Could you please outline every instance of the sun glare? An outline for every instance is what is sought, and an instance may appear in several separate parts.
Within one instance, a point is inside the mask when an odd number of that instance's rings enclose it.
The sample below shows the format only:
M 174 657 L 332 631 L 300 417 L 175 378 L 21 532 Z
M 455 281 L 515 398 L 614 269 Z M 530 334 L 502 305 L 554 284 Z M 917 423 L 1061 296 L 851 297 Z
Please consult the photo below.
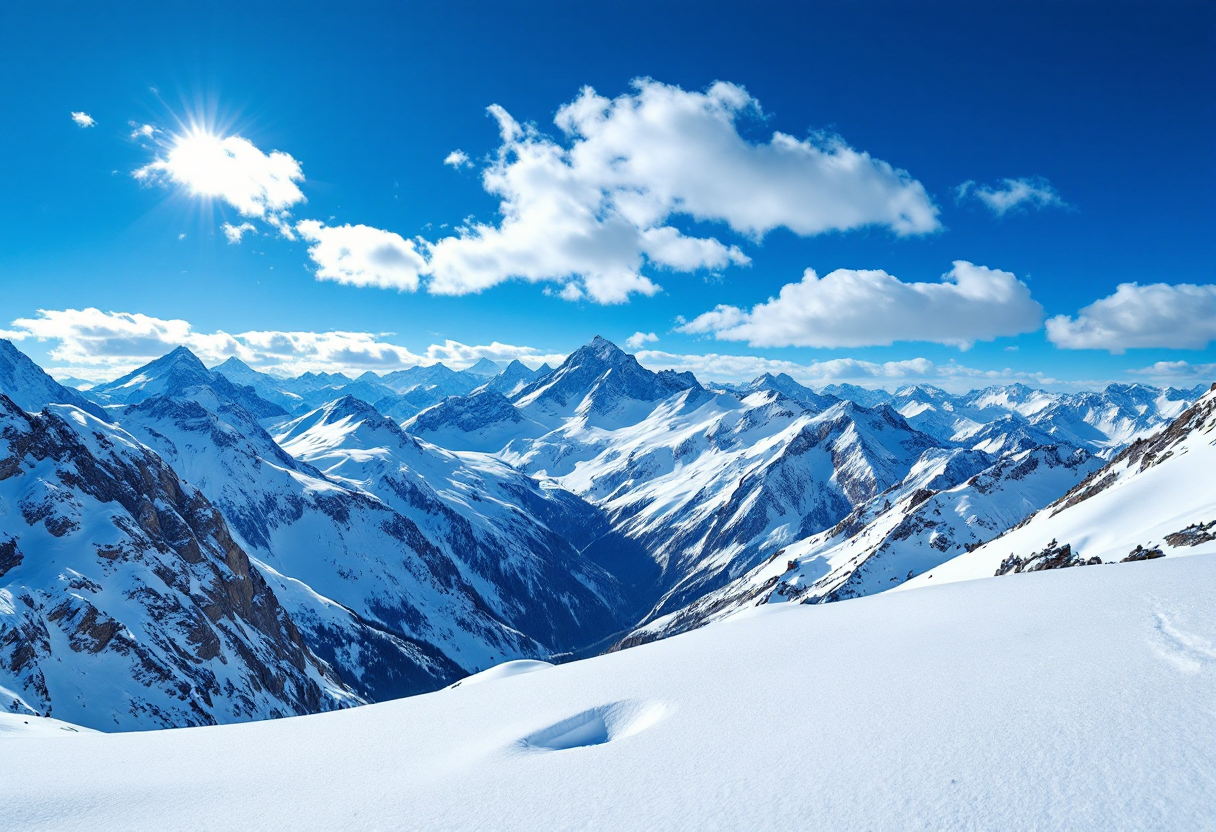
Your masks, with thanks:
M 305 198 L 297 183 L 304 179 L 300 163 L 288 154 L 278 151 L 265 153 L 247 139 L 237 134 L 225 135 L 213 129 L 195 124 L 171 135 L 163 146 L 163 156 L 135 172 L 138 179 L 159 178 L 183 187 L 191 196 L 220 201 L 234 208 L 244 217 L 261 218 L 280 223 L 284 222 L 283 212 Z
M 231 148 L 225 146 L 225 140 L 213 133 L 201 128 L 192 128 L 185 133 L 174 137 L 166 162 L 176 179 L 184 183 L 195 196 L 215 197 L 224 194 L 228 189 L 234 166 L 235 154 Z

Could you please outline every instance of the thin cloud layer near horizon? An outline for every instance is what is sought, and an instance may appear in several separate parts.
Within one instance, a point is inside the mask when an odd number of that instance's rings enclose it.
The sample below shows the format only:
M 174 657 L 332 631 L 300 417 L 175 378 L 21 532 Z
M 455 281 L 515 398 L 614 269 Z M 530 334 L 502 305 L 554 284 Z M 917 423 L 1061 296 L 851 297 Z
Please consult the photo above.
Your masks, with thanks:
M 73 23 L 39 26 L 43 8 L 5 8 L 0 60 L 30 80 L 5 93 L 17 130 L 1 138 L 7 159 L 49 159 L 49 163 L 7 165 L 0 267 L 8 290 L 0 331 L 59 377 L 106 381 L 182 345 L 213 365 L 233 356 L 270 373 L 390 371 L 440 360 L 459 368 L 483 359 L 553 364 L 598 333 L 637 352 L 642 363 L 727 382 L 783 371 L 804 382 L 973 386 L 1014 381 L 1067 387 L 1137 381 L 1191 385 L 1210 380 L 1216 361 L 1216 266 L 1210 162 L 1216 107 L 1204 91 L 1216 71 L 1216 10 L 1199 3 L 1176 3 L 1159 10 L 1043 4 L 954 8 L 875 3 L 832 9 L 704 8 L 683 37 L 664 34 L 686 17 L 677 7 L 514 11 L 487 5 L 457 25 L 455 10 L 359 7 L 339 22 L 307 6 L 277 21 L 283 44 L 249 48 L 276 10 L 232 8 L 240 23 L 199 10 L 83 11 Z M 573 29 L 598 32 L 577 48 L 555 36 Z M 388 32 L 414 31 L 411 49 L 397 49 Z

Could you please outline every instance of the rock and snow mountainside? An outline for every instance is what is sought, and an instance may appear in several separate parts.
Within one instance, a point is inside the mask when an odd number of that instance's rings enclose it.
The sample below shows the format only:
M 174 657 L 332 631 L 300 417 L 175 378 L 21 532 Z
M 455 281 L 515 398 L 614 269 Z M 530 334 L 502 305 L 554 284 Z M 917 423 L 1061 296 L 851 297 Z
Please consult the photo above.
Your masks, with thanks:
M 1086 451 L 1052 445 L 995 458 L 983 452 L 935 449 L 926 452 L 903 481 L 859 506 L 836 526 L 778 550 L 762 565 L 724 587 L 706 595 L 679 611 L 652 622 L 631 635 L 625 644 L 634 644 L 669 636 L 733 614 L 750 605 L 787 602 L 823 603 L 881 593 L 982 544 L 1017 524 L 1101 467 L 1101 461 Z
M 365 698 L 380 700 L 437 688 L 468 672 L 507 658 L 542 655 L 544 647 L 496 618 L 461 568 L 411 521 L 378 499 L 334 481 L 283 451 L 248 412 L 235 403 L 204 403 L 161 396 L 125 409 L 121 424 L 167 460 L 182 477 L 208 495 L 271 583 L 315 652 L 336 667 L 346 681 Z
M 334 481 L 370 494 L 416 524 L 462 572 L 496 616 L 554 652 L 583 648 L 629 625 L 629 609 L 614 577 L 579 553 L 583 548 L 611 532 L 602 512 L 567 491 L 542 488 L 538 482 L 494 458 L 475 454 L 458 455 L 418 440 L 364 402 L 346 397 L 279 427 L 275 441 L 299 461 L 313 465 Z
M 236 357 L 232 357 L 212 368 L 212 372 L 222 375 L 235 385 L 251 387 L 257 395 L 280 406 L 287 412 L 293 412 L 305 405 L 302 394 L 289 390 L 282 380 L 268 374 L 254 370 Z
M 867 408 L 802 391 L 797 402 L 780 391 L 796 385 L 790 379 L 764 379 L 742 397 L 706 391 L 690 374 L 652 373 L 607 341 L 599 337 L 570 356 L 558 369 L 519 391 L 512 403 L 490 393 L 449 400 L 406 423 L 407 429 L 436 443 L 489 450 L 513 434 L 498 456 L 520 469 L 586 498 L 606 511 L 614 530 L 631 542 L 629 547 L 593 545 L 586 554 L 638 589 L 635 597 L 649 597 L 647 618 L 673 611 L 752 568 L 775 549 L 835 524 L 856 506 L 903 479 L 922 453 L 937 443 L 914 430 L 890 407 Z
M 841 386 L 816 394 L 786 376 L 764 376 L 741 388 L 705 388 L 690 373 L 651 372 L 609 342 L 597 337 L 552 371 L 482 364 L 458 373 L 440 365 L 357 379 L 319 373 L 278 380 L 231 360 L 212 372 L 182 348 L 93 393 L 123 428 L 90 427 L 79 441 L 100 460 L 90 435 L 127 449 L 122 459 L 152 459 L 182 494 L 207 506 L 219 529 L 184 520 L 197 545 L 171 519 L 188 517 L 179 499 L 152 492 L 115 527 L 130 551 L 156 552 L 96 568 L 95 523 L 73 530 L 50 514 L 26 517 L 24 491 L 0 505 L 0 637 L 0 693 L 24 713 L 84 702 L 127 702 L 122 728 L 221 721 L 328 708 L 345 699 L 379 700 L 432 690 L 504 660 L 588 654 L 694 628 L 763 601 L 834 601 L 906 586 L 1085 562 L 1216 550 L 1216 511 L 1209 497 L 1213 394 L 1209 394 L 1159 437 L 1134 442 L 1099 473 L 1093 473 L 1122 444 L 1176 416 L 1197 393 L 1123 385 L 1072 397 L 1011 385 L 956 396 L 923 385 L 890 394 Z M 0 389 L 27 407 L 86 402 L 51 380 L 10 345 L 0 345 Z M 88 599 L 115 627 L 98 659 L 52 628 L 72 619 L 47 600 L 57 592 Z M 69 468 L 77 451 L 56 457 L 58 474 L 11 482 L 55 484 L 68 516 L 99 511 Z M 208 597 L 243 598 L 182 549 L 214 551 L 256 599 L 217 608 Z M 10 407 L 12 425 L 94 425 L 82 411 L 53 405 L 37 418 Z M 124 690 L 118 666 L 150 650 L 165 669 Z M 21 586 L 35 601 L 23 606 L 2 593 L 5 581 L 33 573 L 39 580 Z M 270 683 L 261 669 L 277 649 L 298 672 Z M 40 695 L 32 657 L 48 667 L 49 649 L 59 686 Z M 168 603 L 157 572 L 190 576 Z M 213 634 L 182 624 L 199 609 Z M 153 532 L 139 525 L 171 509 Z
M 539 373 L 530 369 L 518 360 L 514 360 L 499 374 L 493 377 L 478 389 L 491 391 L 510 397 L 521 391 L 526 386 L 540 377 Z
M 65 387 L 57 382 L 8 340 L 0 339 L 0 391 L 25 411 L 39 412 L 48 404 L 65 404 L 72 405 L 104 421 L 112 421 L 103 408 L 85 398 L 78 391 Z
M 992 576 L 996 573 L 1080 565 L 1096 559 L 1104 563 L 1172 555 L 1216 553 L 1216 490 L 1213 485 L 1216 468 L 1216 385 L 1165 429 L 1124 449 L 1106 465 L 1024 523 L 980 547 L 948 561 L 908 583 L 909 587 Z
M 27 413 L 0 394 L 0 709 L 21 714 L 52 715 L 101 730 L 201 725 L 315 712 L 358 701 L 307 647 L 279 600 L 230 534 L 219 512 L 195 489 L 182 483 L 162 460 L 123 431 L 72 406 L 50 405 L 38 416 Z
M 893 593 L 822 606 L 780 605 L 664 641 L 587 660 L 337 713 L 233 726 L 119 735 L 20 736 L 0 740 L 0 827 L 28 830 L 290 829 L 611 830 L 792 829 L 866 830 L 1207 829 L 1216 815 L 1216 721 L 1211 710 L 1216 678 L 1216 607 L 1210 601 L 1216 558 L 1195 557 L 1023 575 Z
M 730 394 L 708 391 L 687 374 L 651 373 L 605 339 L 598 338 L 571 355 L 561 367 L 507 398 L 486 390 L 467 397 L 452 397 L 406 422 L 406 429 L 445 448 L 491 452 L 522 470 L 587 498 L 607 512 L 615 529 L 636 545 L 599 561 L 619 575 L 629 573 L 649 588 L 652 606 L 641 623 L 664 617 L 700 600 L 702 609 L 723 600 L 714 591 L 742 578 L 779 550 L 828 530 L 881 493 L 906 483 L 909 497 L 921 455 L 974 449 L 968 459 L 983 462 L 949 487 L 993 465 L 992 479 L 1019 483 L 996 497 L 959 496 L 960 505 L 945 508 L 936 501 L 923 510 L 945 512 L 952 532 L 930 535 L 935 545 L 899 573 L 899 581 L 999 533 L 1057 497 L 1099 464 L 1083 449 L 1104 453 L 1177 412 L 1187 399 L 1184 392 L 1112 385 L 1104 393 L 1079 396 L 1043 393 L 1016 385 L 955 396 L 931 387 L 904 388 L 893 397 L 869 394 L 872 408 L 808 390 L 786 376 L 764 376 Z M 814 581 L 833 571 L 835 590 L 857 592 L 861 579 L 839 569 L 869 571 L 877 568 L 862 540 L 881 540 L 905 519 L 900 512 L 885 513 L 869 508 L 868 519 L 884 518 L 871 535 L 826 558 L 813 556 Z M 901 551 L 912 551 L 928 541 L 910 535 Z M 890 587 L 896 560 L 887 557 L 883 578 Z M 1034 467 L 1033 484 L 1019 482 L 1026 467 Z M 814 549 L 836 548 L 840 541 L 818 541 Z M 590 548 L 591 558 L 605 557 L 602 546 Z M 857 395 L 857 391 L 840 386 L 839 395 Z M 848 538 L 861 528 L 853 521 Z

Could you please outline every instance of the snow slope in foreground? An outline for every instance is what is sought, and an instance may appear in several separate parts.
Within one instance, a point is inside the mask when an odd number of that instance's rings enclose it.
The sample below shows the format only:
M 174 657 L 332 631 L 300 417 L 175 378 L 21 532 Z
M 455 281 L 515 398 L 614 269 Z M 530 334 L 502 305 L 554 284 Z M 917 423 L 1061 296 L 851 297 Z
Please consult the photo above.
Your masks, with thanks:
M 1015 575 L 816 606 L 768 607 L 668 640 L 567 665 L 347 711 L 250 724 L 129 734 L 6 739 L 0 759 L 0 827 L 19 829 L 1004 829 L 1209 829 L 1216 814 L 1216 608 L 1210 602 L 1216 558 L 1203 556 Z

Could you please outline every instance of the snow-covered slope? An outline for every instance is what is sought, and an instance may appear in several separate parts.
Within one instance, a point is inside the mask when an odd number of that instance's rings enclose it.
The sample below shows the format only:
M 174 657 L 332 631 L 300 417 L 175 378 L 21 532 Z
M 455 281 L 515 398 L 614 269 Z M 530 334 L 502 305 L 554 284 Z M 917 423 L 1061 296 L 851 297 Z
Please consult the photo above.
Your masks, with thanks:
M 40 412 L 47 404 L 68 404 L 83 410 L 104 421 L 112 420 L 100 406 L 84 398 L 78 391 L 65 387 L 57 382 L 8 340 L 0 339 L 0 391 L 20 407 L 30 412 Z
M 454 451 L 496 452 L 510 444 L 538 437 L 548 432 L 548 426 L 532 418 L 511 403 L 506 396 L 487 387 L 476 391 L 467 396 L 449 397 L 403 422 L 403 428 L 433 444 Z M 384 415 L 393 416 L 398 415 L 390 408 Z
M 1085 830 L 1209 829 L 1216 814 L 1216 721 L 1211 708 L 1216 679 L 1216 605 L 1210 604 L 1216 558 L 1200 557 L 1026 575 L 872 597 L 823 606 L 785 605 L 636 649 L 398 701 L 329 714 L 255 724 L 120 735 L 75 735 L 0 739 L 0 825 L 23 830 L 397 829 L 504 830 L 566 829 Z
M 53 715 L 97 729 L 122 730 L 228 722 L 314 712 L 357 700 L 311 653 L 278 599 L 232 536 L 219 513 L 196 489 L 184 484 L 161 459 L 124 432 L 72 406 L 52 405 L 37 415 L 26 413 L 0 394 L 0 707 L 12 712 Z
M 738 390 L 744 396 L 755 392 L 770 391 L 776 392 L 798 403 L 808 410 L 814 412 L 821 412 L 841 400 L 834 396 L 818 393 L 797 383 L 794 379 L 784 373 L 776 375 L 766 373 Z
M 821 603 L 875 594 L 892 588 L 995 537 L 1049 503 L 1101 466 L 1101 460 L 1083 450 L 1057 446 L 1045 446 L 995 459 L 984 452 L 935 449 L 925 452 L 903 481 L 861 505 L 834 527 L 775 551 L 764 564 L 722 588 L 705 595 L 682 610 L 656 620 L 630 636 L 629 645 L 664 637 L 734 614 L 743 607 L 782 602 Z
M 234 356 L 212 368 L 212 372 L 221 374 L 235 385 L 251 387 L 261 397 L 278 405 L 288 412 L 294 412 L 302 406 L 304 401 L 301 395 L 288 389 L 283 380 L 262 372 L 256 371 Z
M 605 638 L 631 622 L 627 617 L 631 611 L 613 577 L 580 554 L 581 550 L 610 531 L 602 512 L 574 495 L 559 489 L 547 488 L 499 460 L 480 454 L 456 454 L 417 440 L 367 404 L 347 396 L 282 426 L 275 438 L 284 451 L 324 472 L 331 479 L 374 496 L 413 522 L 458 566 L 498 618 L 556 652 L 582 648 Z
M 1118 560 L 1216 552 L 1216 385 L 1164 430 L 1130 445 L 1107 464 L 1023 524 L 971 552 L 965 553 L 916 578 L 910 585 L 966 580 L 1022 569 L 1077 565 L 1095 559 L 1107 564 Z

